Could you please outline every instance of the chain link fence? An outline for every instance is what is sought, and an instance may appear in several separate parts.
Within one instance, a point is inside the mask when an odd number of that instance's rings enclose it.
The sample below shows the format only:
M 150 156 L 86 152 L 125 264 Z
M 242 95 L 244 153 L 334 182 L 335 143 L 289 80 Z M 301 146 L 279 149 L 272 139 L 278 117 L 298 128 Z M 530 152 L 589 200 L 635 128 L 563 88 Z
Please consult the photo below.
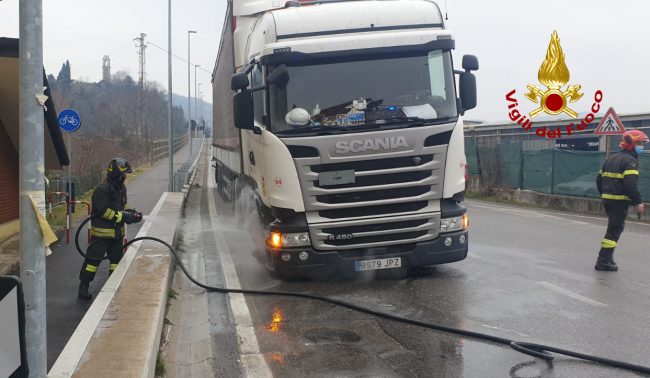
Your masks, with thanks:
M 466 139 L 465 146 L 468 164 L 468 173 L 478 180 L 480 191 L 490 191 L 497 188 L 525 189 L 548 194 L 593 198 L 600 198 L 596 185 L 596 177 L 606 158 L 606 152 L 599 152 L 553 149 L 525 150 L 521 142 L 499 143 L 479 145 L 472 139 Z M 643 198 L 650 199 L 650 154 L 644 153 L 639 158 L 640 175 L 639 180 L 639 188 Z

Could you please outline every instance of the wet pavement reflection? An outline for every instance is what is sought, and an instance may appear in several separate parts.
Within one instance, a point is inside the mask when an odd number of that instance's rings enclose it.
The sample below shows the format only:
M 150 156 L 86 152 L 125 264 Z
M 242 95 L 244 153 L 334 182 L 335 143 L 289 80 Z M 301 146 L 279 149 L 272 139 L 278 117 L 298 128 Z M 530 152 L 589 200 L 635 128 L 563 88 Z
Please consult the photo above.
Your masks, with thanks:
M 649 279 L 631 271 L 628 276 L 609 279 L 593 275 L 591 261 L 584 269 L 577 253 L 567 254 L 575 245 L 559 236 L 558 242 L 565 243 L 562 251 L 550 246 L 547 235 L 562 227 L 561 221 L 537 216 L 525 219 L 546 232 L 530 231 L 531 224 L 524 224 L 518 211 L 491 210 L 470 204 L 474 231 L 468 259 L 458 263 L 440 266 L 421 276 L 409 278 L 402 273 L 365 274 L 354 278 L 333 277 L 316 281 L 279 281 L 254 256 L 255 247 L 246 231 L 227 215 L 231 212 L 232 204 L 218 203 L 218 227 L 226 242 L 243 288 L 310 293 L 334 298 L 377 310 L 406 317 L 523 341 L 544 343 L 640 364 L 650 364 L 646 346 L 650 331 L 650 321 L 646 315 L 650 310 Z M 523 355 L 503 346 L 460 337 L 381 319 L 329 304 L 301 299 L 277 297 L 245 296 L 261 352 L 275 377 L 615 377 L 638 376 L 626 372 L 559 357 L 552 364 Z M 203 187 L 199 205 L 188 210 L 189 217 L 198 217 L 207 262 L 218 253 L 207 217 L 208 195 L 216 195 Z M 577 300 L 551 289 L 550 283 L 593 299 L 594 303 Z M 210 283 L 223 283 L 220 268 L 214 267 Z M 212 303 L 224 299 L 222 294 L 210 293 Z M 584 227 L 599 235 L 601 230 L 587 222 Z M 230 323 L 222 313 L 222 319 L 213 319 L 214 324 Z M 628 304 L 633 311 L 620 312 L 617 307 Z M 223 348 L 223 331 L 214 344 Z M 635 293 L 621 294 L 621 285 Z M 494 224 L 505 224 L 505 230 L 495 229 Z

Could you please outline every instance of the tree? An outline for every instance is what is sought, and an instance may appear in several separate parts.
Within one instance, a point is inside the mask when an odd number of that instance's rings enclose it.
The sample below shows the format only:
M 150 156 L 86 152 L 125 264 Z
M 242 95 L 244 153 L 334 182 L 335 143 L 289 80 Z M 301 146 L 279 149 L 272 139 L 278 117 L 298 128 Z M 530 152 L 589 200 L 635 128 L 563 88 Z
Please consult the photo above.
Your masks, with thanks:
M 61 85 L 67 87 L 69 86 L 72 80 L 71 79 L 71 73 L 70 64 L 69 60 L 65 60 L 67 61 L 63 64 L 61 69 L 57 77 L 57 82 Z

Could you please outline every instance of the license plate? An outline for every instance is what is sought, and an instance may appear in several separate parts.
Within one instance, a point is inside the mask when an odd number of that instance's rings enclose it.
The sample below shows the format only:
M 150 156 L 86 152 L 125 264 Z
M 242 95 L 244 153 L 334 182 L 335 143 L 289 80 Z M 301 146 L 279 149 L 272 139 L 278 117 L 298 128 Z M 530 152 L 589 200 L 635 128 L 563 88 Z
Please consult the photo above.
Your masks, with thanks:
M 343 171 L 319 172 L 319 185 L 332 186 L 338 185 L 351 184 L 355 183 L 355 170 L 341 170 Z
M 381 259 L 367 260 L 355 261 L 355 269 L 357 272 L 362 271 L 372 270 L 387 269 L 397 268 L 401 267 L 401 257 L 397 257 L 395 258 L 389 258 Z

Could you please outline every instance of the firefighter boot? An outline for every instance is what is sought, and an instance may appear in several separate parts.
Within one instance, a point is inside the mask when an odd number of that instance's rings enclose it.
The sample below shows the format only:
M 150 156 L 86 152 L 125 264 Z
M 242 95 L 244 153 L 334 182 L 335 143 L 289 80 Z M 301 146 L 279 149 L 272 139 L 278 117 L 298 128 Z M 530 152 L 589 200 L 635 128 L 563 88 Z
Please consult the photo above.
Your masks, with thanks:
M 613 259 L 613 254 L 614 250 L 610 248 L 601 248 L 595 267 L 596 270 L 603 271 L 618 271 L 618 267 Z
M 89 292 L 89 282 L 81 281 L 80 281 L 78 293 L 78 298 L 84 300 L 90 300 L 92 297 L 90 293 Z

